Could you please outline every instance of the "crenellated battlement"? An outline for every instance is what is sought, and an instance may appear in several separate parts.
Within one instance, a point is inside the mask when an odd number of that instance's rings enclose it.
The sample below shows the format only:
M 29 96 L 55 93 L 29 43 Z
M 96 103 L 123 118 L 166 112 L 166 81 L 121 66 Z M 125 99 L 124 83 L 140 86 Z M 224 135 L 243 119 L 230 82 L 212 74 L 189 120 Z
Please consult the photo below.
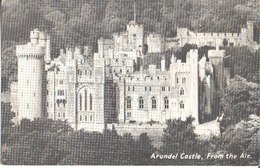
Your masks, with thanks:
M 26 44 L 28 45 L 17 45 L 16 48 L 16 54 L 17 56 L 26 55 L 43 55 L 45 54 L 45 50 L 44 47 L 40 46 L 36 46 L 31 43 Z
M 188 32 L 189 37 L 194 38 L 194 37 L 203 38 L 233 38 L 238 37 L 238 38 L 242 35 L 239 33 L 223 33 L 225 32 L 219 33 L 207 33 L 205 32 L 201 33 L 189 31 L 189 34 Z

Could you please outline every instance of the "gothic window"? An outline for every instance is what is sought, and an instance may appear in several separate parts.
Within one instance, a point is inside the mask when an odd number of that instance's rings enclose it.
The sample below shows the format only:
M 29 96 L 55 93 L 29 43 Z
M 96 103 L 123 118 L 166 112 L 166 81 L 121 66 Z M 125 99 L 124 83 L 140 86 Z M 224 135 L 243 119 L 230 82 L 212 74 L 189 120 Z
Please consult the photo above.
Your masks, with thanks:
M 85 88 L 85 112 L 87 109 L 87 90 Z
M 180 103 L 180 109 L 184 109 L 184 104 L 182 100 Z
M 82 110 L 82 95 L 80 93 L 79 98 L 79 102 L 80 110 Z
M 127 112 L 127 117 L 131 117 L 131 112 Z
M 186 82 L 186 78 L 184 76 L 182 79 L 182 83 L 185 84 Z
M 182 87 L 180 90 L 180 95 L 184 95 L 184 89 Z
M 142 97 L 140 97 L 139 100 L 139 109 L 143 109 L 144 107 L 144 101 Z
M 67 100 L 63 99 L 63 107 L 65 107 L 66 101 Z
M 56 103 L 57 101 L 57 107 L 59 107 L 59 100 L 57 99 Z
M 127 97 L 126 102 L 128 110 L 129 109 L 131 108 L 131 98 L 129 97 Z
M 92 110 L 93 102 L 92 94 L 90 94 L 89 100 L 90 98 L 89 102 L 90 100 L 90 110 Z
M 152 105 L 152 109 L 156 109 L 156 101 L 155 97 L 152 97 L 151 100 Z
M 169 100 L 166 96 L 164 99 L 164 105 L 165 109 L 169 109 Z

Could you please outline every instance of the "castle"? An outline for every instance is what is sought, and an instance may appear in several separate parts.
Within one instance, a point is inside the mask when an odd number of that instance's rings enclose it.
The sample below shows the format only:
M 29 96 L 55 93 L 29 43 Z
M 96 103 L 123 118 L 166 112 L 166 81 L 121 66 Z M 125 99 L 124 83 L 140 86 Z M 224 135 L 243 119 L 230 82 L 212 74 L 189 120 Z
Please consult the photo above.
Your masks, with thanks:
M 59 57 L 55 58 L 51 57 L 50 37 L 44 33 L 36 29 L 30 32 L 30 42 L 25 45 L 19 45 L 15 48 L 18 59 L 18 82 L 13 82 L 11 86 L 12 100 L 12 109 L 16 112 L 15 123 L 24 118 L 32 119 L 46 117 L 56 120 L 67 120 L 73 128 L 91 131 L 101 131 L 110 123 L 124 124 L 135 123 L 145 123 L 152 120 L 163 124 L 167 119 L 178 118 L 184 119 L 189 116 L 195 117 L 195 124 L 201 123 L 201 119 L 212 112 L 214 101 L 214 94 L 228 84 L 229 71 L 224 66 L 225 51 L 217 48 L 208 52 L 209 62 L 205 56 L 199 60 L 198 49 L 190 50 L 187 54 L 185 63 L 172 55 L 169 66 L 166 63 L 164 50 L 177 46 L 181 47 L 186 43 L 196 44 L 200 46 L 207 44 L 211 41 L 210 45 L 221 46 L 224 38 L 228 39 L 228 45 L 248 45 L 257 43 L 252 37 L 251 27 L 243 28 L 241 35 L 233 34 L 211 34 L 195 33 L 179 28 L 177 37 L 172 41 L 168 38 L 164 39 L 162 35 L 153 33 L 145 33 L 143 25 L 130 20 L 125 32 L 114 33 L 112 39 L 98 39 L 98 52 L 92 55 L 88 47 L 84 47 L 84 52 L 79 48 L 71 48 L 61 49 Z M 147 61 L 156 56 L 161 61 L 156 63 Z

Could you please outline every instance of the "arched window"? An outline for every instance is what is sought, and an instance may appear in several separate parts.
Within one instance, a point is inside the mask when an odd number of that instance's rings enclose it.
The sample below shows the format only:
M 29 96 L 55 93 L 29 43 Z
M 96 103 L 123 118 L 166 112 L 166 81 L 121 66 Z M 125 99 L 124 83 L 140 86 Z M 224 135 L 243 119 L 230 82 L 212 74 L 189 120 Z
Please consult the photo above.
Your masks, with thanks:
M 140 97 L 139 100 L 139 109 L 143 109 L 144 107 L 144 101 L 142 97 Z
M 155 97 L 152 97 L 151 100 L 152 105 L 152 109 L 156 109 L 156 101 Z
M 129 97 L 126 98 L 126 103 L 127 109 L 130 109 L 131 107 L 131 98 Z
M 180 109 L 184 109 L 184 104 L 182 100 L 180 103 Z
M 184 76 L 182 79 L 182 83 L 185 84 L 186 82 L 186 78 Z
M 164 99 L 164 107 L 165 109 L 169 109 L 169 100 L 166 96 Z
M 180 90 L 180 95 L 184 95 L 184 89 L 182 87 Z
M 82 95 L 80 93 L 79 98 L 79 102 L 80 110 L 82 110 Z
M 92 109 L 93 104 L 92 106 L 93 102 L 92 98 L 93 100 L 92 95 L 91 93 L 89 98 L 90 100 L 89 99 L 90 103 L 90 110 L 92 110 Z
M 87 90 L 85 88 L 85 112 L 87 109 Z
M 176 82 L 177 80 L 177 85 L 179 83 L 179 79 L 178 76 Z
M 64 107 L 65 107 L 66 101 L 65 99 L 62 100 L 63 106 Z

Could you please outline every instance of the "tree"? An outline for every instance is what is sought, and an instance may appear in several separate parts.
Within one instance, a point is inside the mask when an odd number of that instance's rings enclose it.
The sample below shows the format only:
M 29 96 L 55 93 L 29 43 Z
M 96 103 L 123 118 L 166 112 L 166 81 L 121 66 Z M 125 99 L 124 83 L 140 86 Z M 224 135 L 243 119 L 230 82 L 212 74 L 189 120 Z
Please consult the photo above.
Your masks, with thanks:
M 233 124 L 235 124 L 244 119 L 247 119 L 250 114 L 257 114 L 257 111 L 260 105 L 259 102 L 259 84 L 248 82 L 246 79 L 239 76 L 235 76 L 235 78 L 230 81 L 230 85 L 226 88 L 222 94 L 221 103 L 221 105 L 224 111 L 225 115 L 223 121 L 223 126 L 227 127 Z
M 151 160 L 150 158 L 152 154 L 153 153 L 157 150 L 156 149 L 152 144 L 152 141 L 148 135 L 147 133 L 142 133 L 137 140 L 137 145 L 135 146 L 136 150 L 135 155 L 133 156 L 137 156 L 134 158 L 134 164 L 137 165 L 147 165 L 151 164 Z
M 1 105 L 1 145 L 5 144 L 11 135 L 12 131 L 12 128 L 14 124 L 12 120 L 13 118 L 14 116 L 15 118 L 15 113 L 11 111 L 11 107 L 10 103 L 6 103 L 2 102 Z
M 194 131 L 194 127 L 192 124 L 192 123 L 194 120 L 194 118 L 189 117 L 185 120 L 187 121 L 183 121 L 179 118 L 180 119 L 170 119 L 166 121 L 167 128 L 166 126 L 163 131 L 163 142 L 162 151 L 166 153 L 172 152 L 176 152 L 176 153 L 180 152 L 184 152 L 185 149 L 184 149 L 186 145 L 195 140 L 196 135 L 195 135 Z M 188 140 L 187 141 L 183 141 L 184 138 Z

